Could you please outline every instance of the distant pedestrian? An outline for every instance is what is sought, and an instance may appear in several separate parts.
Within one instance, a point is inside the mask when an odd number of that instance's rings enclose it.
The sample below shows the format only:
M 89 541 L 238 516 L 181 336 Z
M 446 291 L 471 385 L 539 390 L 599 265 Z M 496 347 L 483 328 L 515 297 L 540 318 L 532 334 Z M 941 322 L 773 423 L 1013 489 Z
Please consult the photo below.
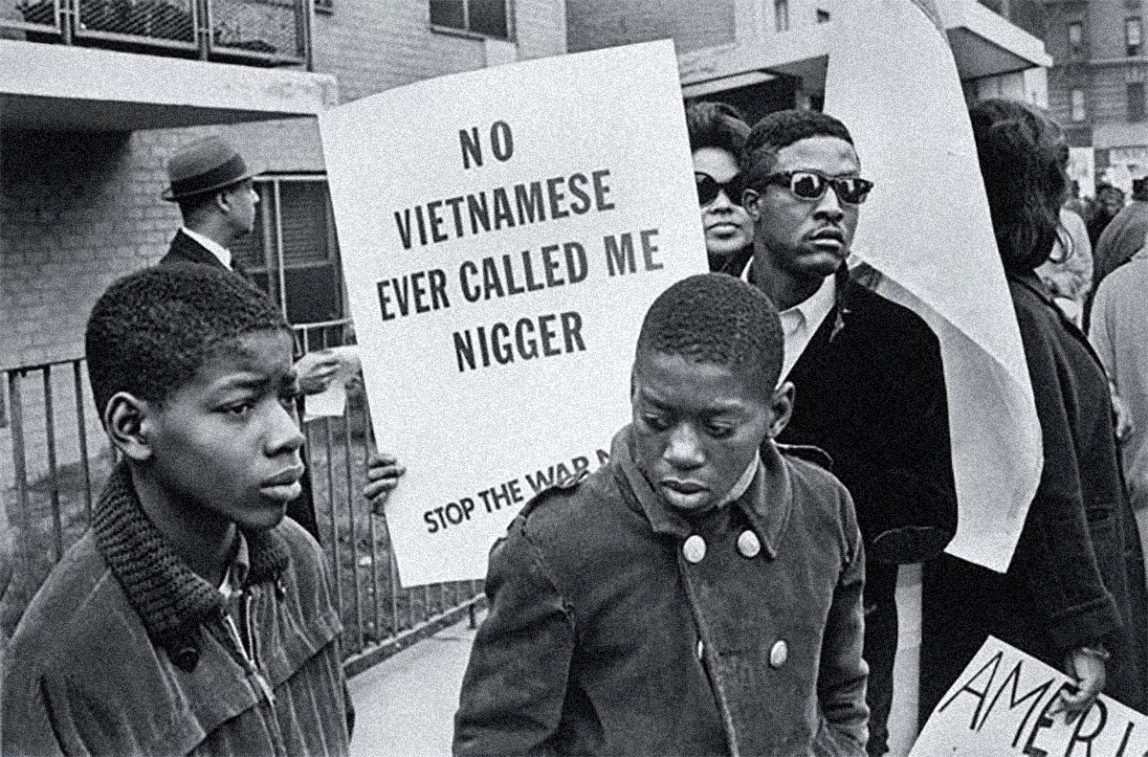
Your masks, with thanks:
M 742 184 L 738 162 L 750 129 L 736 109 L 724 103 L 701 102 L 687 106 L 686 117 L 710 270 L 739 276 L 752 254 L 753 223 L 741 204 Z
M 491 611 L 476 636 L 455 719 L 454 752 L 459 755 L 586 754 L 629 755 L 863 755 L 866 736 L 865 665 L 861 658 L 863 548 L 849 493 L 829 472 L 803 457 L 822 453 L 784 449 L 773 442 L 789 418 L 794 388 L 778 384 L 783 343 L 776 309 L 764 294 L 726 274 L 706 274 L 679 281 L 658 297 L 643 320 L 631 381 L 632 422 L 614 437 L 608 464 L 587 476 L 545 491 L 527 504 L 492 551 L 486 586 Z
M 1099 286 L 1100 282 L 1113 271 L 1130 260 L 1135 253 L 1143 247 L 1148 233 L 1148 177 L 1133 181 L 1133 190 L 1132 201 L 1117 213 L 1104 230 L 1094 248 L 1094 258 L 1093 289 Z
M 232 243 L 253 232 L 259 198 L 251 179 L 257 172 L 250 170 L 237 150 L 222 138 L 210 137 L 190 144 L 172 157 L 168 164 L 169 186 L 162 195 L 165 200 L 178 203 L 184 223 L 172 240 L 169 251 L 158 263 L 162 266 L 180 263 L 200 264 L 233 271 L 250 284 L 251 280 L 229 249 Z M 303 396 L 325 391 L 337 374 L 340 362 L 334 354 L 321 352 L 303 353 L 297 349 L 295 366 Z M 319 541 L 320 537 L 314 506 L 309 468 L 302 482 L 302 495 L 288 507 L 288 515 L 301 524 Z
M 1142 543 L 1148 543 L 1148 249 L 1142 248 L 1128 263 L 1118 268 L 1102 281 L 1093 301 L 1089 338 L 1106 370 L 1113 389 L 1114 401 L 1121 404 L 1129 420 L 1126 431 L 1121 439 L 1120 450 L 1132 505 L 1139 527 Z
M 1091 244 L 1095 253 L 1101 235 L 1113 218 L 1124 208 L 1125 200 L 1124 192 L 1118 188 L 1107 183 L 1103 183 L 1098 186 L 1092 209 L 1091 217 L 1087 220 L 1087 227 Z
M 1063 206 L 1059 212 L 1060 225 L 1057 230 L 1057 238 L 1048 260 L 1036 269 L 1037 274 L 1048 288 L 1058 305 L 1078 327 L 1083 328 L 1086 305 L 1092 292 L 1093 257 L 1085 223 L 1079 214 Z
M 286 754 L 342 755 L 348 752 L 352 712 L 346 693 L 340 648 L 340 624 L 320 546 L 297 524 L 283 516 L 288 502 L 299 494 L 303 437 L 294 418 L 296 384 L 291 360 L 292 334 L 280 311 L 263 293 L 216 267 L 184 265 L 150 268 L 116 281 L 98 301 L 87 324 L 86 351 L 91 387 L 102 423 L 120 459 L 95 506 L 90 530 L 64 554 L 32 601 L 15 631 L 5 663 L 1 750 L 6 755 Z

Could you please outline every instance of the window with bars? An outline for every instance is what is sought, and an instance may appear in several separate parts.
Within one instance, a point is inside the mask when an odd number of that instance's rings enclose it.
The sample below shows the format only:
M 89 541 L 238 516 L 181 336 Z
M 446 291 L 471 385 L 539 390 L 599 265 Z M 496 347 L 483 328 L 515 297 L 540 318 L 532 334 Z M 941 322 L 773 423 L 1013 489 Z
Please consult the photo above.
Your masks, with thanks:
M 255 187 L 260 197 L 256 224 L 252 233 L 232 246 L 232 252 L 257 284 L 278 300 L 291 324 L 315 323 L 339 319 L 345 316 L 342 276 L 326 180 L 323 176 L 295 175 L 291 176 L 263 176 L 255 178 Z
M 775 0 L 774 4 L 775 14 L 775 27 L 777 32 L 781 32 L 788 31 L 790 27 L 789 18 L 789 5 L 788 0 Z
M 506 40 L 511 40 L 511 26 L 509 16 L 510 0 L 429 0 L 430 22 L 432 26 L 469 32 L 487 37 Z
M 1140 17 L 1131 17 L 1126 19 L 1125 26 L 1126 55 L 1130 57 L 1140 55 L 1142 47 L 1142 23 Z

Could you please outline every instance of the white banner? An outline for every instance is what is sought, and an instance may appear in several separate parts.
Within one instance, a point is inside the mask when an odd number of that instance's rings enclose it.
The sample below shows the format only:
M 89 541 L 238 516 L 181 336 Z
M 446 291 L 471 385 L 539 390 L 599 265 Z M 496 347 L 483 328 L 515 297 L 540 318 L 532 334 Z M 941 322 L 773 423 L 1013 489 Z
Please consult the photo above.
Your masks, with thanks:
M 1063 673 L 991 636 L 935 709 L 913 747 L 909 757 L 963 756 L 972 757 L 1078 756 L 1139 757 L 1148 754 L 1148 717 L 1102 694 L 1085 714 L 1068 725 L 1065 714 L 1049 714 L 1064 689 L 1072 690 L 1072 681 Z
M 562 477 L 601 464 L 613 433 L 629 420 L 629 374 L 641 319 L 655 296 L 681 277 L 706 270 L 706 258 L 673 44 L 665 41 L 526 62 L 428 80 L 355 101 L 319 117 L 343 264 L 378 447 L 396 453 L 409 470 L 387 504 L 388 523 L 403 586 L 485 577 L 489 547 L 531 495 Z
M 876 183 L 864 208 L 851 251 L 884 275 L 877 292 L 915 311 L 937 334 L 944 364 L 954 472 L 959 512 L 957 533 L 947 549 L 948 553 L 1002 573 L 1007 569 L 1040 477 L 1043 462 L 1040 429 L 1017 322 L 998 253 L 966 105 L 953 56 L 932 0 L 849 0 L 834 17 L 826 85 L 825 112 L 842 120 L 853 134 L 864 175 Z

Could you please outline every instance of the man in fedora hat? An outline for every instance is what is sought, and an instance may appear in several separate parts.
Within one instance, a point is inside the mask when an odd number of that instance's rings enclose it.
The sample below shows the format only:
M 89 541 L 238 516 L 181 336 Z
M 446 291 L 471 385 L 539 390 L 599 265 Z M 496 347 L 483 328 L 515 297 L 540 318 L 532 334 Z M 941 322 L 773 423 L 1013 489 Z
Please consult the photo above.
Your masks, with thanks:
M 210 137 L 192 144 L 171 158 L 168 164 L 169 186 L 162 195 L 165 200 L 178 203 L 184 224 L 173 239 L 168 253 L 159 263 L 189 262 L 221 266 L 247 276 L 236 264 L 228 247 L 231 243 L 251 232 L 254 227 L 259 198 L 253 186 L 252 177 L 258 172 L 249 170 L 241 155 L 228 143 L 220 137 Z
M 259 199 L 251 178 L 260 172 L 249 169 L 240 153 L 224 139 L 213 136 L 190 144 L 168 161 L 169 186 L 161 195 L 164 200 L 178 203 L 183 222 L 172 241 L 168 253 L 159 261 L 159 265 L 190 263 L 221 267 L 233 271 L 251 283 L 250 278 L 233 257 L 229 245 L 253 231 Z M 295 365 L 300 391 L 305 395 L 323 392 L 335 377 L 339 367 L 339 358 L 328 352 L 320 351 L 301 355 Z M 309 470 L 303 481 L 303 494 L 288 505 L 287 514 L 303 525 L 318 540 Z

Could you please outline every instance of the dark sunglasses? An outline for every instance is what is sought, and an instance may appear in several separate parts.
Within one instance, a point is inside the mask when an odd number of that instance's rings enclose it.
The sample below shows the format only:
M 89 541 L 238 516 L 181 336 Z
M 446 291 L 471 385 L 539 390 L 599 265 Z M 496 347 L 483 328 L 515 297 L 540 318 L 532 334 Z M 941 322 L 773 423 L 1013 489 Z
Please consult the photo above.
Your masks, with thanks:
M 723 190 L 733 204 L 740 204 L 744 184 L 740 174 L 736 175 L 724 183 L 720 183 L 707 173 L 695 171 L 695 181 L 700 205 L 704 206 L 710 204 L 718 195 Z
M 828 187 L 832 186 L 839 200 L 844 204 L 857 205 L 864 203 L 873 187 L 873 182 L 857 177 L 830 177 L 811 171 L 794 171 L 771 174 L 763 178 L 763 183 L 784 186 L 796 197 L 803 200 L 814 201 L 820 200 L 825 194 Z

